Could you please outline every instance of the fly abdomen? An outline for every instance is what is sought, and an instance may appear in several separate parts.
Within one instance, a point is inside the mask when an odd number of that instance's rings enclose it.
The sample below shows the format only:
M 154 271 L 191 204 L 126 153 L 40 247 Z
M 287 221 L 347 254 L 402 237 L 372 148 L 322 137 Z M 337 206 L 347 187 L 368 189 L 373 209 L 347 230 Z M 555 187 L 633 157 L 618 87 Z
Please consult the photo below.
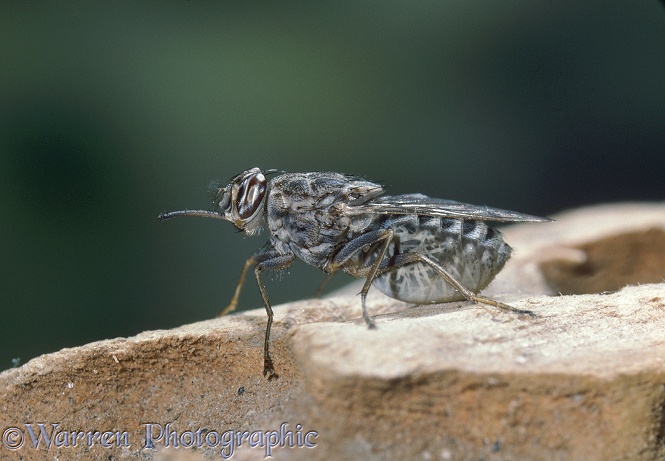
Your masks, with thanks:
M 387 219 L 386 225 L 394 230 L 394 238 L 386 253 L 386 259 L 394 262 L 410 258 L 402 256 L 412 253 L 427 257 L 438 265 L 466 288 L 475 293 L 485 288 L 502 268 L 510 255 L 511 249 L 503 240 L 502 234 L 481 221 L 411 215 L 406 215 Z M 404 301 L 419 304 L 455 301 L 464 299 L 463 295 L 452 286 L 431 266 L 423 262 L 410 262 L 402 266 L 395 265 L 374 280 L 373 285 L 386 295 Z

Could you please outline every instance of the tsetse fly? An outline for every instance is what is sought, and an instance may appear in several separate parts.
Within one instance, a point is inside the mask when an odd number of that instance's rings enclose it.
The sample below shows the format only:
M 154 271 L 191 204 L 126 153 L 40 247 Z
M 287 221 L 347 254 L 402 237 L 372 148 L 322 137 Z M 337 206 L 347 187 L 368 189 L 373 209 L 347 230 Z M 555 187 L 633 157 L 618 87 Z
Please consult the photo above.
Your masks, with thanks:
M 549 219 L 498 209 L 433 198 L 420 194 L 384 196 L 384 187 L 359 177 L 332 172 L 289 173 L 252 168 L 232 178 L 228 185 L 211 188 L 215 211 L 186 210 L 163 213 L 158 216 L 159 221 L 178 216 L 197 216 L 227 220 L 249 235 L 257 234 L 266 223 L 270 236 L 270 243 L 246 261 L 231 302 L 221 315 L 234 311 L 248 269 L 253 266 L 260 293 L 268 316 L 264 345 L 264 376 L 277 377 L 268 348 L 273 312 L 261 276 L 264 270 L 282 270 L 289 267 L 296 258 L 329 274 L 342 270 L 352 276 L 366 278 L 361 293 L 362 316 L 370 329 L 376 325 L 367 313 L 366 296 L 372 285 L 389 297 L 415 304 L 440 303 L 463 300 L 488 305 L 519 314 L 534 315 L 531 311 L 521 310 L 477 294 L 491 282 L 510 256 L 511 250 L 500 232 L 486 222 L 545 222 Z

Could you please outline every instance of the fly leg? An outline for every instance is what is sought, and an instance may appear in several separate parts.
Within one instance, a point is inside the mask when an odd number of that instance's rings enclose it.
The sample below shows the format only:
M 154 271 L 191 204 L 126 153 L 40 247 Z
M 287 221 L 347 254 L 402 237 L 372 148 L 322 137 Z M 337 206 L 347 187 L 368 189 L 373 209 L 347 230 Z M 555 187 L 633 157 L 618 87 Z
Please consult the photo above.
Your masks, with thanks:
M 219 313 L 217 317 L 221 317 L 228 314 L 236 309 L 241 291 L 244 284 L 247 272 L 250 266 L 256 265 L 258 261 L 256 255 L 253 255 L 246 261 L 241 271 L 236 287 L 234 294 L 229 304 Z
M 329 269 L 333 273 L 339 268 L 343 266 L 347 263 L 359 252 L 367 248 L 376 243 L 383 242 L 379 250 L 375 261 L 370 267 L 362 268 L 356 272 L 355 276 L 365 276 L 366 280 L 360 293 L 362 305 L 362 315 L 369 329 L 376 329 L 376 324 L 369 316 L 366 309 L 366 299 L 368 291 L 376 277 L 381 274 L 379 270 L 394 236 L 394 231 L 389 228 L 369 232 L 358 237 L 352 240 L 339 251 L 334 257 Z
M 488 298 L 477 295 L 465 287 L 439 264 L 426 256 L 415 253 L 407 253 L 397 256 L 392 266 L 383 268 L 379 275 L 395 267 L 398 267 L 413 263 L 420 262 L 428 265 L 438 273 L 444 280 L 458 291 L 469 301 L 474 303 L 494 306 L 500 309 L 522 315 L 527 315 L 533 317 L 537 317 L 534 313 L 528 310 L 518 309 L 507 304 Z
M 269 340 L 271 328 L 273 321 L 273 312 L 264 286 L 261 279 L 261 272 L 264 270 L 280 270 L 285 269 L 291 265 L 296 256 L 292 253 L 282 255 L 264 254 L 252 257 L 259 263 L 255 265 L 254 270 L 260 293 L 263 300 L 268 317 L 264 343 L 264 365 L 263 376 L 268 375 L 268 379 L 277 378 L 277 374 L 275 373 L 269 351 Z M 262 256 L 269 258 L 259 261 Z
M 324 279 L 320 284 L 316 290 L 313 295 L 314 298 L 320 298 L 325 288 L 332 279 L 336 273 L 337 272 L 330 272 L 332 273 L 328 273 Z

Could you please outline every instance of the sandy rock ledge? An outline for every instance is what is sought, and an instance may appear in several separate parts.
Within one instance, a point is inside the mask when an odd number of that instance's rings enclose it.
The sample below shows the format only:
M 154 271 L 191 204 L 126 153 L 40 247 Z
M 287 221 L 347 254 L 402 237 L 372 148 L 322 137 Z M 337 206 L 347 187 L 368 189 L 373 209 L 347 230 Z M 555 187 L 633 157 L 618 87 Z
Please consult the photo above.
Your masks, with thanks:
M 327 298 L 276 306 L 271 347 L 279 378 L 269 381 L 262 377 L 262 343 L 266 318 L 264 308 L 168 330 L 97 342 L 45 355 L 0 374 L 0 459 L 130 459 L 195 460 L 206 459 L 265 459 L 269 444 L 285 445 L 269 449 L 274 459 L 525 460 L 653 460 L 665 457 L 665 204 L 622 204 L 577 210 L 556 216 L 557 223 L 520 225 L 505 229 L 506 239 L 515 249 L 514 257 L 486 293 L 515 306 L 536 311 L 537 319 L 524 319 L 465 303 L 413 307 L 372 292 L 369 305 L 379 329 L 368 331 L 361 319 L 357 285 Z

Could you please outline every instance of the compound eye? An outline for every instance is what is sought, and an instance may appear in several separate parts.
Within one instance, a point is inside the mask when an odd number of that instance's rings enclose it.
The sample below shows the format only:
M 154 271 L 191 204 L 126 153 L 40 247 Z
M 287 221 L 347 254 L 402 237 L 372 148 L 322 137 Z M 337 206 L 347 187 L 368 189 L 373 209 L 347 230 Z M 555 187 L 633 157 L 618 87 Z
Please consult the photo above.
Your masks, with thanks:
M 265 176 L 261 173 L 257 173 L 244 179 L 239 186 L 237 198 L 237 205 L 238 215 L 241 219 L 246 220 L 256 213 L 260 206 L 265 196 L 266 186 L 267 182 Z

